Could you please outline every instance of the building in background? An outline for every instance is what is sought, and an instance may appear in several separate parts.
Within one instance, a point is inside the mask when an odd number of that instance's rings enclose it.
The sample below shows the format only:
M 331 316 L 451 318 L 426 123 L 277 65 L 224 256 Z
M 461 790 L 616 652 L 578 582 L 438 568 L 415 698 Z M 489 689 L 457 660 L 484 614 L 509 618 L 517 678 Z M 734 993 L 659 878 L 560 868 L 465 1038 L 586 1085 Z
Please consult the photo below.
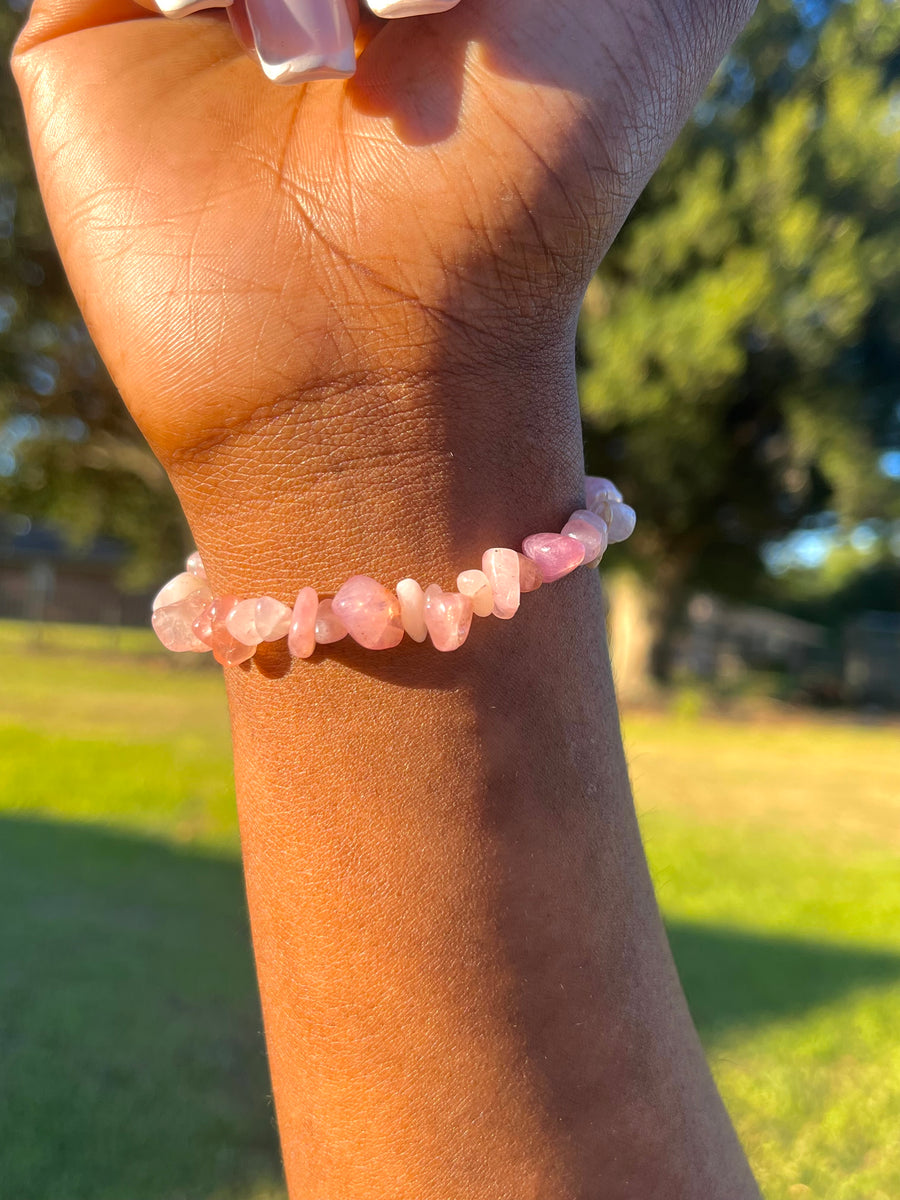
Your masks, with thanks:
M 99 538 L 81 547 L 74 546 L 51 526 L 34 524 L 25 517 L 0 522 L 0 618 L 47 622 L 66 622 L 111 625 L 142 625 L 147 623 L 151 597 L 148 593 L 127 593 L 118 585 L 118 577 L 128 556 L 127 549 L 112 539 Z

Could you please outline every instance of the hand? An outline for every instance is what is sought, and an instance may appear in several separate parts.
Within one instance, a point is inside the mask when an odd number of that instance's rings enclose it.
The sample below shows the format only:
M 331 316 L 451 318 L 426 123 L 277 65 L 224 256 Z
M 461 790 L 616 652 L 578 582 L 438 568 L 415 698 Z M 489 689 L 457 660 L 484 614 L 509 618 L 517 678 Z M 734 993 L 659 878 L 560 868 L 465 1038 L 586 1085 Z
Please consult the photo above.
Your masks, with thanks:
M 372 381 L 427 377 L 437 360 L 485 377 L 510 360 L 536 359 L 561 338 L 568 345 L 583 290 L 608 244 L 752 3 L 744 0 L 468 0 L 441 16 L 363 25 L 367 44 L 354 80 L 285 88 L 270 83 L 239 47 L 222 13 L 203 13 L 176 23 L 149 14 L 130 0 L 37 0 L 13 58 L 50 221 L 75 293 L 100 351 L 147 438 L 169 466 L 254 419 Z
M 14 57 L 50 219 L 79 302 L 124 397 L 177 484 L 216 592 L 293 598 L 303 583 L 329 593 L 357 570 L 391 583 L 406 574 L 446 583 L 486 548 L 560 525 L 584 486 L 573 373 L 574 321 L 587 279 L 749 6 L 749 0 L 466 0 L 449 13 L 386 25 L 364 50 L 355 80 L 280 90 L 241 52 L 221 15 L 167 22 L 124 0 L 39 0 Z M 459 655 L 436 655 L 408 640 L 384 656 L 347 645 L 293 669 L 282 653 L 227 672 L 248 899 L 285 1165 L 291 1196 L 607 1196 L 750 1198 L 756 1190 L 711 1082 L 671 963 L 643 862 L 619 743 L 596 575 L 582 571 L 564 591 L 540 590 L 514 622 L 483 622 Z

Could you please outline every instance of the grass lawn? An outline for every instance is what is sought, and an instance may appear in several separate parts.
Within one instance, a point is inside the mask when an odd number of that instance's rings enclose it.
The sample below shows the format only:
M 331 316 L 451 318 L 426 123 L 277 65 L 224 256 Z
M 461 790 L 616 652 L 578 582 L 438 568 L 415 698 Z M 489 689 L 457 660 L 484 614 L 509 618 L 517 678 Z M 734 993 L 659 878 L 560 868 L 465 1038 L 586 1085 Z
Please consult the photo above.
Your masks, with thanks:
M 160 655 L 150 634 L 49 629 L 38 646 L 24 627 L 0 623 L 0 1193 L 14 1200 L 272 1200 L 283 1197 L 238 862 L 224 698 L 217 670 Z M 900 730 L 795 720 L 741 725 L 633 713 L 625 721 L 626 744 L 647 847 L 682 977 L 711 1061 L 768 1200 L 896 1200 L 900 1195 Z

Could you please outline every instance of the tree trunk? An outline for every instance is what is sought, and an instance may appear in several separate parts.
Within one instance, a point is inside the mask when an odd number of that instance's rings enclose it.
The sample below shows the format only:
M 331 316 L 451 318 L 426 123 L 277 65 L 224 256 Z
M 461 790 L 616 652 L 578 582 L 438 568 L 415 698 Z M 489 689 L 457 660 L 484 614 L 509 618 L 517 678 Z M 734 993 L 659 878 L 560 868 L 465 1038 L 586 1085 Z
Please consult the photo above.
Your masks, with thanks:
M 683 624 L 688 597 L 688 588 L 686 584 L 690 564 L 688 560 L 674 557 L 660 564 L 649 609 L 651 636 L 649 659 L 649 670 L 654 680 L 664 686 L 670 684 L 676 662 L 677 636 Z

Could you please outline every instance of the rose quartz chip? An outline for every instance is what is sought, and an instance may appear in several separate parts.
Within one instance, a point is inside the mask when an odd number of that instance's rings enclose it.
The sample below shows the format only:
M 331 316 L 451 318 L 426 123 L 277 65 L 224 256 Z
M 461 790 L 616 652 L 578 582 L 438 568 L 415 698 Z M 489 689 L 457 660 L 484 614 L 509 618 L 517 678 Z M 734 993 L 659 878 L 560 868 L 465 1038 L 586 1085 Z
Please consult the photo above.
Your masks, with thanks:
M 319 601 L 315 622 L 315 640 L 317 644 L 331 644 L 341 640 L 347 636 L 347 630 L 333 610 L 331 598 L 325 598 Z
M 192 628 L 197 638 L 211 648 L 216 659 L 221 664 L 227 666 L 236 665 L 247 660 L 253 656 L 256 650 L 256 645 L 248 645 L 240 641 L 228 631 L 227 622 L 229 616 L 240 602 L 236 596 L 225 596 L 209 602 L 194 622 Z
M 386 649 L 394 647 L 402 640 L 404 629 L 401 618 L 401 607 L 399 599 L 373 578 L 357 574 L 345 582 L 334 597 L 332 603 L 333 610 L 346 627 L 351 637 L 361 645 L 369 649 Z
M 526 538 L 523 544 L 523 554 L 534 561 L 540 571 L 545 583 L 556 581 L 577 568 L 584 560 L 584 546 L 576 539 L 553 533 L 537 533 Z
M 257 599 L 247 599 L 236 604 L 228 614 L 225 623 L 226 629 L 232 636 L 245 645 L 256 646 L 262 640 L 257 633 L 255 617 Z
M 622 542 L 630 536 L 636 526 L 636 514 L 631 507 L 623 503 L 612 504 L 612 512 L 609 527 L 609 540 L 610 544 Z
M 239 602 L 237 596 L 227 596 L 210 600 L 194 622 L 192 628 L 196 636 L 203 642 L 211 647 L 214 633 L 221 626 L 226 634 L 225 622 L 229 614 Z
M 470 598 L 459 593 L 445 592 L 436 584 L 432 584 L 425 591 L 425 622 L 435 648 L 440 651 L 452 651 L 462 645 L 469 633 L 473 615 L 473 604 Z
M 222 666 L 232 666 L 237 665 L 252 658 L 256 651 L 256 645 L 248 645 L 233 637 L 223 625 L 219 624 L 214 628 L 211 639 L 211 647 L 215 658 Z
M 185 564 L 186 572 L 205 581 L 206 579 L 206 572 L 198 551 L 194 551 L 187 559 Z
M 304 587 L 298 594 L 292 613 L 288 637 L 288 650 L 293 657 L 305 659 L 311 656 L 316 646 L 315 629 L 319 602 L 317 592 L 311 587 Z
M 493 591 L 486 575 L 483 571 L 475 569 L 461 571 L 457 578 L 457 589 L 462 595 L 471 597 L 474 614 L 480 617 L 490 616 L 493 611 Z
M 194 622 L 206 608 L 208 601 L 198 590 L 176 603 L 158 608 L 152 614 L 152 626 L 162 644 L 171 651 L 182 652 L 188 651 L 199 652 L 209 651 L 210 647 L 198 638 L 192 628 Z
M 425 619 L 425 594 L 418 582 L 410 578 L 402 579 L 397 585 L 396 592 L 400 604 L 401 622 L 406 633 L 414 640 L 419 643 L 424 642 L 427 636 L 427 631 Z
M 502 619 L 509 619 L 514 616 L 520 604 L 519 557 L 516 551 L 504 548 L 491 548 L 484 552 L 482 563 L 482 569 L 487 578 L 493 594 L 493 614 Z
M 291 609 L 285 604 L 270 596 L 263 596 L 256 601 L 254 619 L 256 631 L 259 640 L 266 642 L 274 642 L 286 637 L 289 631 L 292 615 Z
M 523 594 L 532 592 L 537 590 L 542 586 L 543 580 L 540 570 L 535 562 L 523 554 L 519 554 L 520 580 L 520 589 Z
M 571 516 L 561 532 L 565 536 L 577 539 L 584 547 L 584 562 L 599 561 L 608 546 L 608 529 L 605 521 L 590 510 L 576 510 Z
M 205 594 L 207 602 L 212 598 L 205 580 L 187 572 L 183 572 L 172 579 L 158 592 L 153 601 L 152 606 L 153 610 L 177 603 L 193 593 L 199 591 Z

